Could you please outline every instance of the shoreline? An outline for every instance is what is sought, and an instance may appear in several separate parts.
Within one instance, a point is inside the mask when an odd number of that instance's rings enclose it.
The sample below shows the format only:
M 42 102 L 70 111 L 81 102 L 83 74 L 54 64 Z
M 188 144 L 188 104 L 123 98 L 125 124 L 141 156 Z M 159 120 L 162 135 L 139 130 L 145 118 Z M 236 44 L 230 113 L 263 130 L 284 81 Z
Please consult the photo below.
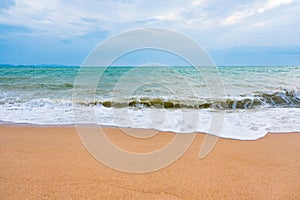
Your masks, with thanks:
M 232 198 L 247 199 L 297 199 L 300 194 L 300 153 L 300 133 L 268 134 L 263 138 L 257 140 L 247 141 L 220 138 L 211 153 L 203 159 L 198 158 L 199 149 L 206 134 L 197 134 L 192 144 L 182 157 L 169 166 L 158 171 L 142 174 L 130 174 L 114 170 L 97 161 L 85 148 L 81 142 L 77 133 L 75 127 L 50 127 L 6 126 L 0 125 L 0 182 L 0 199 L 18 199 L 22 198 L 35 199 L 121 199 L 208 199 Z M 154 137 L 147 139 L 135 139 L 125 134 L 121 134 L 120 130 L 116 128 L 105 128 L 105 133 L 117 146 L 128 151 L 140 153 L 154 151 L 170 142 L 175 134 L 168 132 L 160 132 Z
M 170 131 L 168 130 L 164 131 L 156 129 L 141 128 L 123 127 L 107 125 L 95 124 L 82 124 L 78 125 L 74 124 L 43 124 L 23 123 L 19 123 L 3 121 L 0 121 L 0 128 L 3 127 L 17 127 L 15 128 L 22 127 L 43 128 L 75 128 L 76 130 L 76 126 L 89 127 L 97 127 L 101 126 L 101 128 L 106 129 L 123 129 L 144 130 L 151 130 L 159 132 L 166 132 L 174 134 L 192 134 L 194 133 L 203 135 L 207 135 L 209 133 L 203 132 L 183 133 L 178 133 L 174 131 Z M 262 139 L 269 135 L 276 134 L 300 134 L 300 131 L 292 130 L 293 131 L 283 132 L 268 132 L 264 134 L 264 136 L 254 139 L 241 139 L 225 137 L 219 136 L 215 136 L 221 139 L 235 140 L 238 141 L 254 141 Z

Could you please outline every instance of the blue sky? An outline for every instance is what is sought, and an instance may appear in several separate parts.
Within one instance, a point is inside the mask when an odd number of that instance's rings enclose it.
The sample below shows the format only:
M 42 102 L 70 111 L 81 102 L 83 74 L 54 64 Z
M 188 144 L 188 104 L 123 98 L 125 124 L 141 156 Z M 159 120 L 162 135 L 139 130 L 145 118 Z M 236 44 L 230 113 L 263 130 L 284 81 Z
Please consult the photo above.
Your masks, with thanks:
M 258 0 L 248 1 L 195 0 L 187 1 L 182 0 L 164 1 L 130 0 L 114 0 L 110 1 L 98 0 L 8 0 L 0 0 L 0 63 L 17 64 L 53 64 L 80 65 L 89 52 L 100 42 L 111 36 L 130 29 L 145 27 L 155 27 L 172 29 L 180 32 L 192 38 L 205 48 L 217 65 L 300 65 L 300 0 Z

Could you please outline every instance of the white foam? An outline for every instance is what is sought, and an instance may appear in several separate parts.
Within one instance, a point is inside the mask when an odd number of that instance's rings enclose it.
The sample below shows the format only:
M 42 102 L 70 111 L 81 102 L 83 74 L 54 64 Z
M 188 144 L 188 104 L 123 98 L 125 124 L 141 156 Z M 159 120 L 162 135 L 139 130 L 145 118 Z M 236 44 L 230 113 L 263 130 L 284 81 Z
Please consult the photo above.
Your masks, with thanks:
M 269 132 L 294 132 L 300 130 L 300 108 L 265 108 L 258 110 L 242 110 L 227 112 L 226 115 L 223 130 L 221 134 L 221 137 L 237 139 L 246 140 L 250 140 L 257 139 L 262 137 Z
M 96 119 L 96 123 L 93 119 L 93 113 L 90 113 L 88 107 L 84 106 L 80 106 L 80 120 L 76 122 L 82 124 L 92 124 L 97 123 L 102 125 L 137 128 L 151 128 L 164 131 L 169 131 L 181 133 L 196 132 L 209 132 L 212 120 L 212 113 L 217 111 L 206 109 L 197 110 L 193 109 L 166 109 L 140 108 L 107 108 L 100 105 L 94 107 Z M 223 128 L 221 132 L 218 136 L 226 138 L 245 140 L 252 140 L 260 138 L 269 132 L 285 132 L 300 131 L 300 108 L 261 108 L 263 109 L 237 110 L 229 111 L 225 113 Z M 39 99 L 23 103 L 5 104 L 0 106 L 0 121 L 19 123 L 25 123 L 41 125 L 66 125 L 75 123 L 72 104 L 72 102 L 67 100 L 61 101 L 55 101 L 47 99 Z

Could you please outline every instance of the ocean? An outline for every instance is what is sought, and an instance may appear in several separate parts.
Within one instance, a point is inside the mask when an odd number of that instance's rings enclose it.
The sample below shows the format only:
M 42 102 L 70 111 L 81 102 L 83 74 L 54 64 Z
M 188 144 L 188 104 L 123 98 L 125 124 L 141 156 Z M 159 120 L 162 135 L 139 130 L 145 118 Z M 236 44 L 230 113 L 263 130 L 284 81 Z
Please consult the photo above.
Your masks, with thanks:
M 101 67 L 86 67 L 93 75 L 102 74 L 94 89 L 79 85 L 75 87 L 83 89 L 88 95 L 74 96 L 74 90 L 80 68 L 79 66 L 43 65 L 33 66 L 23 66 L 0 65 L 0 123 L 44 125 L 100 124 L 110 126 L 141 128 L 150 128 L 181 133 L 198 132 L 208 132 L 211 125 L 213 113 L 224 113 L 224 120 L 220 137 L 244 140 L 252 140 L 260 138 L 269 132 L 285 132 L 300 131 L 300 66 L 218 66 L 218 76 L 221 77 L 223 96 L 216 97 L 212 95 L 214 88 L 208 87 L 204 77 L 210 75 L 210 68 L 186 66 L 171 67 L 161 66 L 119 66 L 105 68 Z M 197 126 L 188 126 L 183 129 L 181 127 L 184 116 L 196 122 Z M 80 117 L 74 118 L 74 104 L 80 111 Z M 86 82 L 93 81 L 87 77 Z M 96 115 L 96 121 L 92 116 Z M 93 113 L 89 112 L 92 107 Z M 220 86 L 219 82 L 216 87 Z

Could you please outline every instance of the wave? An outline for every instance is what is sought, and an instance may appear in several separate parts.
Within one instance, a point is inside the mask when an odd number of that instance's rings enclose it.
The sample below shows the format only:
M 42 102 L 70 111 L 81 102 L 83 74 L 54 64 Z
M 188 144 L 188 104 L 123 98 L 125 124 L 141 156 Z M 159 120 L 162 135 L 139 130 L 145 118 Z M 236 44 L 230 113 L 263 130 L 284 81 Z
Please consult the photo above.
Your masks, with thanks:
M 41 83 L 37 84 L 20 84 L 16 85 L 12 84 L 0 84 L 1 87 L 3 88 L 20 89 L 41 89 L 58 90 L 71 89 L 73 88 L 73 84 L 68 83 L 54 84 L 48 84 Z
M 300 108 L 300 97 L 298 93 L 294 91 L 284 90 L 280 92 L 268 93 L 258 93 L 251 95 L 246 96 L 242 95 L 236 98 L 231 98 L 223 100 L 205 100 L 201 99 L 197 100 L 182 100 L 174 99 L 152 98 L 145 97 L 139 98 L 134 98 L 119 100 L 92 101 L 83 101 L 75 102 L 83 105 L 90 106 L 97 105 L 101 105 L 105 107 L 123 108 L 124 107 L 136 107 L 140 108 L 144 107 L 153 108 L 164 108 L 168 109 L 177 108 L 205 109 L 211 108 L 216 109 L 250 109 L 260 107 L 293 107 Z
M 51 104 L 52 106 L 67 105 L 71 105 L 74 103 L 83 106 L 98 106 L 98 105 L 109 108 L 121 108 L 132 107 L 136 108 L 173 109 L 183 108 L 192 109 L 206 109 L 225 110 L 248 109 L 252 109 L 265 107 L 288 108 L 300 108 L 300 95 L 295 91 L 282 90 L 284 91 L 270 93 L 256 92 L 250 95 L 241 95 L 236 97 L 223 99 L 224 100 L 216 99 L 205 99 L 201 98 L 197 99 L 170 99 L 158 97 L 135 97 L 120 99 L 91 100 L 85 99 L 77 99 L 72 101 L 72 99 L 50 98 L 33 99 L 29 100 L 23 99 L 20 97 L 8 98 L 3 97 L 0 101 L 0 105 L 12 106 L 17 105 L 19 106 L 24 105 L 32 107 L 38 107 Z M 67 87 L 72 88 L 69 85 Z

